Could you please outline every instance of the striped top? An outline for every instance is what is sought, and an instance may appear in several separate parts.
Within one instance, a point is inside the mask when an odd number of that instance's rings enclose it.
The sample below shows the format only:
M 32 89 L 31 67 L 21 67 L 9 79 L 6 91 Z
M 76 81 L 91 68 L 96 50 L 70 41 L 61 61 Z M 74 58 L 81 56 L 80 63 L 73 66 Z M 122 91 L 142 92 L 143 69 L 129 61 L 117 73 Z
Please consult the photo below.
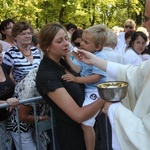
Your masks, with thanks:
M 32 54 L 33 58 L 33 62 L 31 64 L 28 60 L 19 50 L 17 46 L 14 46 L 7 50 L 7 51 L 4 56 L 3 63 L 7 65 L 10 68 L 12 68 L 13 77 L 16 82 L 20 81 L 22 79 L 27 75 L 29 71 L 33 69 L 38 67 L 40 63 L 41 59 L 41 55 L 40 50 L 35 47 L 30 47 Z

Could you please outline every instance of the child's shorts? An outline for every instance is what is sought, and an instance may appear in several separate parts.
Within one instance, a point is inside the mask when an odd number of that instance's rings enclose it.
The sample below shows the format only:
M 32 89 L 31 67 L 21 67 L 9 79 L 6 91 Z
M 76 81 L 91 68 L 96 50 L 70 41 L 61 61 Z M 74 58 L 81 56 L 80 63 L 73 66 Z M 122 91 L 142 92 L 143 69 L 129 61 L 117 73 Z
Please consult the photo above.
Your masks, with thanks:
M 92 90 L 88 91 L 90 90 L 85 91 L 85 99 L 83 103 L 83 106 L 85 106 L 94 102 L 99 98 L 99 95 L 97 89 L 96 90 Z M 93 127 L 95 123 L 95 119 L 96 117 L 100 111 L 100 109 L 93 117 L 87 120 L 82 122 L 83 125 L 84 123 L 84 125 Z

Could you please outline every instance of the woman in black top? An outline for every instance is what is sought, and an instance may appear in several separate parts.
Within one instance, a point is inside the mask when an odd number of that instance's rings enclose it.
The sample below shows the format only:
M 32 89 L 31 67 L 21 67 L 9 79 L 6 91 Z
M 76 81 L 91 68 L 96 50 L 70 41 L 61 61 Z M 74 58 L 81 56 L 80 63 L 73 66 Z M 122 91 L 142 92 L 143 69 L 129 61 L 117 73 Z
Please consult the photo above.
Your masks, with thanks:
M 59 145 L 61 150 L 85 150 L 85 145 L 84 141 L 83 134 L 80 124 L 83 121 L 88 119 L 94 115 L 103 105 L 104 101 L 100 99 L 93 103 L 84 107 L 81 107 L 84 100 L 84 89 L 83 85 L 72 82 L 67 82 L 62 79 L 62 75 L 66 74 L 67 72 L 76 75 L 70 68 L 66 62 L 63 58 L 68 52 L 69 46 L 68 38 L 66 29 L 62 25 L 58 23 L 51 23 L 46 25 L 40 30 L 39 37 L 39 43 L 40 47 L 44 53 L 44 56 L 39 67 L 36 80 L 36 85 L 38 90 L 41 95 L 53 109 L 55 114 L 57 131 L 57 137 Z
M 11 113 L 11 111 L 13 107 L 18 105 L 18 100 L 16 98 L 12 98 L 13 92 L 14 92 L 15 84 L 10 78 L 5 68 L 2 64 L 2 48 L 0 44 L 0 104 L 7 103 L 11 106 L 8 109 L 4 108 L 0 109 L 0 136 L 1 134 L 0 145 L 2 149 L 12 150 L 12 139 L 10 134 L 9 131 L 6 130 L 7 119 Z

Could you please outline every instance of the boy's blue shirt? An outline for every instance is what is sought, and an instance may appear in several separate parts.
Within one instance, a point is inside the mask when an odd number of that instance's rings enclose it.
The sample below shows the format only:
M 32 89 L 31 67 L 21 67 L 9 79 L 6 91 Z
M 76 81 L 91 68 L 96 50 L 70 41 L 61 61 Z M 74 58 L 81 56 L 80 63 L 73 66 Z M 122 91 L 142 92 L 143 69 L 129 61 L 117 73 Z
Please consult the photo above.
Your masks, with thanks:
M 102 77 L 101 78 L 98 82 L 87 84 L 85 84 L 85 89 L 92 89 L 94 90 L 96 88 L 97 84 L 101 83 L 102 82 L 106 81 L 106 72 L 105 72 L 102 70 L 94 66 L 85 64 L 79 61 L 75 62 L 76 65 L 80 65 L 82 69 L 81 70 L 80 75 L 84 77 L 85 76 L 89 76 L 93 74 L 98 74 Z M 101 51 L 98 52 L 92 53 L 98 57 L 102 58 L 106 60 L 106 58 L 104 54 L 103 55 Z

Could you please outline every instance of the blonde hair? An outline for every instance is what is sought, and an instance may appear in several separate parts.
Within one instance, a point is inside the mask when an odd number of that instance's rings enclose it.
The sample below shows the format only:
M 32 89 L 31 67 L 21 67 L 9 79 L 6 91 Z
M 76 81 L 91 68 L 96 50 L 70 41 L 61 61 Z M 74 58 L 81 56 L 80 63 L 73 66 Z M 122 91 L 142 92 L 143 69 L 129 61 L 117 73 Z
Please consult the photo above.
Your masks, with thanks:
M 115 27 L 112 27 L 113 32 L 117 35 L 119 34 L 120 30 L 118 26 L 113 26 Z
M 101 45 L 101 49 L 102 49 L 106 42 L 107 38 L 107 31 L 108 29 L 106 25 L 97 24 L 99 25 L 95 25 L 90 27 L 83 30 L 83 34 L 88 34 L 92 37 L 94 42 L 95 42 L 95 46 L 98 47 L 98 45 Z
M 38 33 L 39 35 L 40 29 L 38 28 L 33 30 L 33 35 L 37 37 Z
M 136 31 L 140 31 L 146 34 L 147 38 L 149 35 L 149 34 L 146 28 L 144 27 L 138 27 Z
M 126 25 L 129 25 L 133 27 L 134 28 L 136 28 L 136 24 L 134 20 L 131 19 L 127 19 L 124 24 L 124 28 Z

